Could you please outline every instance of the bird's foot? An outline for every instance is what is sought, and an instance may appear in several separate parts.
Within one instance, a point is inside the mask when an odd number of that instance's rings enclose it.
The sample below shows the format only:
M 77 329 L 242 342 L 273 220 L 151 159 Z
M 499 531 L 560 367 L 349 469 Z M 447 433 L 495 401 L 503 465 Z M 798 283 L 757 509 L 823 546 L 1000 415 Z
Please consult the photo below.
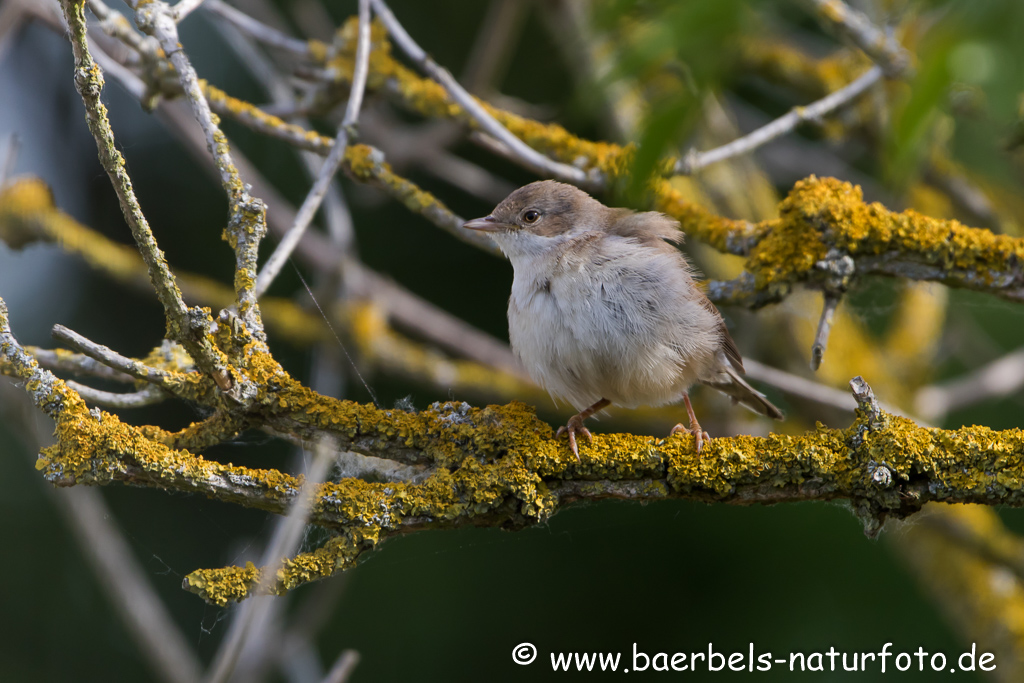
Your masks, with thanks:
M 556 433 L 556 439 L 567 433 L 571 450 L 578 461 L 580 461 L 577 444 L 576 435 L 580 434 L 586 437 L 589 444 L 593 439 L 591 432 L 583 424 L 583 417 L 579 414 L 570 417 L 566 425 L 559 428 Z
M 689 428 L 680 423 L 674 426 L 670 432 L 670 436 L 683 432 L 693 435 L 696 443 L 696 453 L 699 455 L 705 442 L 712 440 L 710 435 L 705 431 L 701 427 L 695 420 Z

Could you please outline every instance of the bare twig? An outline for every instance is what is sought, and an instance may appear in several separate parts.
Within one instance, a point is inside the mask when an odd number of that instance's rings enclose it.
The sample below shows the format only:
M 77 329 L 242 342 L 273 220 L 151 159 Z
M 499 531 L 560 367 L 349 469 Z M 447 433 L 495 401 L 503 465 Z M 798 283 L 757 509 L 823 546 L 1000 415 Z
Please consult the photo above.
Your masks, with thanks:
M 928 510 L 920 519 L 921 523 L 929 528 L 939 531 L 958 543 L 974 551 L 986 559 L 1009 569 L 1017 576 L 1018 580 L 1024 581 L 1024 540 L 998 522 L 998 517 L 992 512 L 994 524 L 984 524 L 979 526 L 976 522 L 978 517 L 985 519 L 989 513 L 979 511 L 966 514 L 951 514 L 946 507 Z
M 346 683 L 359 662 L 360 658 L 359 653 L 354 650 L 344 650 L 339 656 L 323 680 L 323 683 Z
M 102 391 L 67 379 L 66 384 L 78 393 L 88 403 L 114 409 L 125 409 L 145 407 L 162 402 L 168 395 L 155 386 L 149 386 L 135 392 L 125 393 Z
M 276 106 L 295 106 L 295 93 L 286 78 L 258 47 L 255 40 L 232 23 L 218 16 L 215 24 L 227 42 L 250 72 L 265 88 Z M 324 215 L 328 233 L 337 246 L 339 255 L 336 261 L 341 262 L 352 250 L 355 239 L 351 216 L 337 181 L 329 186 L 324 202 Z M 303 150 L 298 153 L 311 179 L 315 181 L 324 163 L 317 154 Z M 245 176 L 252 182 L 253 172 L 245 168 L 239 155 L 236 151 L 236 163 Z M 264 197 L 270 206 L 276 206 L 267 195 L 257 190 L 253 182 L 254 194 Z M 293 122 L 308 130 L 313 129 L 308 121 L 300 119 Z M 272 215 L 268 209 L 268 224 Z
M 6 143 L 4 147 L 2 162 L 0 162 L 0 185 L 7 182 L 8 179 L 12 177 L 20 146 L 20 142 L 18 136 L 14 133 L 10 133 L 7 137 Z
M 676 162 L 672 170 L 679 174 L 691 174 L 709 165 L 737 156 L 748 153 L 769 142 L 792 131 L 803 121 L 815 121 L 853 100 L 882 79 L 883 71 L 881 67 L 875 65 L 845 87 L 805 107 L 796 107 L 783 116 L 740 138 L 720 147 L 703 152 L 692 150 Z
M 306 42 L 293 38 L 259 21 L 219 0 L 206 0 L 204 8 L 231 22 L 243 32 L 261 42 L 293 54 L 305 57 L 309 55 L 309 49 Z
M 784 393 L 849 412 L 854 412 L 857 406 L 857 402 L 850 392 L 840 390 L 800 376 L 761 363 L 753 359 L 744 358 L 744 366 L 748 377 L 779 389 Z M 923 426 L 929 425 L 890 403 L 880 402 L 883 411 L 913 419 Z
M 812 348 L 810 365 L 811 369 L 816 371 L 820 368 L 827 345 L 836 310 L 842 297 L 836 293 L 823 292 L 823 307 Z
M 376 15 L 384 24 L 393 40 L 421 69 L 445 88 L 452 100 L 459 104 L 480 129 L 500 141 L 514 153 L 516 159 L 535 169 L 542 169 L 547 175 L 582 186 L 594 186 L 598 178 L 589 176 L 581 169 L 555 161 L 528 146 L 492 117 L 473 96 L 463 89 L 448 71 L 433 61 L 405 30 L 383 0 L 372 0 Z
M 159 47 L 153 38 L 145 36 L 137 31 L 129 22 L 125 16 L 119 12 L 112 9 L 101 0 L 86 0 L 87 5 L 99 21 L 99 26 L 103 32 L 118 39 L 124 44 L 139 53 L 155 58 L 158 54 Z
M 173 6 L 173 16 L 176 22 L 180 22 L 192 12 L 198 8 L 203 4 L 204 0 L 180 0 Z
M 148 366 L 132 359 L 123 356 L 105 346 L 98 344 L 71 330 L 61 325 L 55 325 L 52 331 L 53 336 L 68 345 L 86 355 L 116 370 L 136 378 L 158 386 L 167 387 L 173 380 L 172 373 Z
M 264 568 L 256 593 L 264 593 L 276 580 L 277 571 L 287 557 L 293 555 L 298 548 L 304 527 L 318 498 L 318 487 L 325 479 L 333 463 L 336 449 L 335 444 L 327 437 L 318 442 L 313 463 L 296 495 L 288 515 L 276 529 L 265 552 L 262 564 Z M 228 680 L 236 665 L 238 657 L 245 645 L 248 635 L 257 625 L 268 605 L 267 601 L 251 601 L 240 609 L 212 663 L 206 681 L 210 683 L 223 683 Z
M 300 208 L 293 225 L 266 263 L 256 282 L 255 293 L 257 297 L 262 296 L 276 277 L 298 243 L 316 212 L 332 181 L 333 177 L 344 157 L 353 127 L 357 124 L 367 78 L 370 49 L 370 15 L 369 0 L 360 0 L 359 11 L 359 33 L 353 82 L 344 118 L 339 126 L 331 151 L 324 163 L 321 172 Z
M 465 84 L 468 91 L 483 94 L 494 88 L 494 82 L 502 77 L 505 66 L 516 44 L 515 41 L 530 9 L 530 4 L 519 0 L 490 0 L 483 24 L 477 33 L 461 79 Z
M 108 366 L 86 355 L 70 353 L 62 350 L 58 351 L 29 346 L 25 346 L 25 350 L 36 358 L 41 367 L 54 371 L 68 372 L 78 375 L 84 375 L 126 383 L 135 382 L 133 377 Z
M 841 30 L 863 51 L 885 70 L 886 76 L 892 78 L 908 76 L 912 67 L 912 59 L 910 53 L 890 34 L 875 26 L 865 14 L 851 7 L 841 0 L 812 0 L 820 15 L 832 22 Z
M 951 412 L 986 400 L 1004 397 L 1019 391 L 1024 385 L 1024 346 L 1003 356 L 981 367 L 966 375 L 940 384 L 928 386 L 919 390 L 915 398 L 915 408 L 922 416 L 939 422 Z

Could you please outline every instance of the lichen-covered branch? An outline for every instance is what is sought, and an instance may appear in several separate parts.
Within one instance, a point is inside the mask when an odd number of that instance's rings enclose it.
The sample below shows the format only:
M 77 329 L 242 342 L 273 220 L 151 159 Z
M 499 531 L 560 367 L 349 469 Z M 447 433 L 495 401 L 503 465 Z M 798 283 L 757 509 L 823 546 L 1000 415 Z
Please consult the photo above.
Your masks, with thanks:
M 200 334 L 194 329 L 198 313 L 187 308 L 162 252 L 159 248 L 138 202 L 125 168 L 124 160 L 116 146 L 105 108 L 100 99 L 103 86 L 103 75 L 89 52 L 83 3 L 65 0 L 62 4 L 70 35 L 75 61 L 75 84 L 85 106 L 87 123 L 96 141 L 100 160 L 110 179 L 118 196 L 123 213 L 148 269 L 148 273 L 167 317 L 168 336 L 183 343 L 206 371 L 211 372 L 223 367 L 224 360 L 219 352 Z M 25 199 L 31 203 L 42 203 L 46 198 L 30 195 Z
M 180 43 L 173 11 L 163 0 L 139 1 L 131 3 L 136 12 L 136 21 L 141 29 L 156 38 L 167 57 L 173 65 L 194 115 L 205 133 L 208 148 L 220 171 L 222 184 L 228 196 L 231 214 L 225 236 L 234 249 L 236 256 L 235 289 L 239 316 L 257 340 L 261 342 L 265 340 L 255 289 L 259 243 L 266 232 L 266 209 L 261 200 L 250 196 L 231 157 L 228 142 L 212 113 L 200 86 L 198 77 Z
M 438 404 L 418 414 L 321 397 L 292 379 L 268 356 L 256 350 L 250 367 L 257 386 L 274 388 L 248 406 L 245 420 L 309 438 L 328 434 L 344 449 L 434 469 L 422 483 L 374 484 L 355 479 L 321 484 L 310 521 L 339 531 L 338 538 L 314 554 L 283 565 L 284 579 L 269 590 L 288 590 L 288 570 L 313 557 L 333 556 L 330 572 L 346 566 L 387 534 L 467 524 L 517 526 L 543 521 L 566 503 L 607 498 L 654 499 L 675 497 L 740 504 L 848 498 L 870 534 L 876 534 L 885 518 L 910 515 L 928 501 L 1023 505 L 1024 439 L 1018 431 L 998 432 L 978 427 L 949 431 L 920 428 L 908 420 L 881 412 L 864 382 L 855 386 L 859 418 L 847 429 L 820 428 L 802 436 L 737 437 L 714 439 L 697 458 L 690 437 L 655 438 L 620 434 L 600 435 L 582 449 L 578 463 L 550 428 L 521 403 L 480 409 L 457 403 Z M 275 470 L 258 470 L 213 462 L 148 437 L 146 430 L 122 423 L 116 416 L 88 411 L 80 398 L 30 359 L 10 336 L 4 318 L 0 322 L 5 357 L 20 359 L 22 374 L 46 380 L 46 396 L 29 387 L 57 422 L 58 444 L 40 454 L 39 465 L 47 479 L 58 485 L 118 481 L 208 495 L 224 501 L 280 513 L 287 509 L 302 480 Z M 214 603 L 245 597 L 254 583 L 239 580 L 237 569 L 191 576 L 188 584 Z M 294 585 L 324 575 L 307 569 L 292 577 Z

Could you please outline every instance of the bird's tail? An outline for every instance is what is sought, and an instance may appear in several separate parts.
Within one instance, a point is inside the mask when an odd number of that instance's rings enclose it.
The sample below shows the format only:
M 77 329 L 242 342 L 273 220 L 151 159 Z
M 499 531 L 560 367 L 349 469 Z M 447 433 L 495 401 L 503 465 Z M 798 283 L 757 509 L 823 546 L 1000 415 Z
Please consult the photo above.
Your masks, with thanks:
M 769 401 L 766 396 L 752 387 L 732 367 L 728 366 L 716 377 L 715 381 L 703 381 L 702 383 L 714 388 L 729 396 L 734 403 L 738 403 L 755 412 L 779 420 L 783 420 L 784 416 L 781 410 Z

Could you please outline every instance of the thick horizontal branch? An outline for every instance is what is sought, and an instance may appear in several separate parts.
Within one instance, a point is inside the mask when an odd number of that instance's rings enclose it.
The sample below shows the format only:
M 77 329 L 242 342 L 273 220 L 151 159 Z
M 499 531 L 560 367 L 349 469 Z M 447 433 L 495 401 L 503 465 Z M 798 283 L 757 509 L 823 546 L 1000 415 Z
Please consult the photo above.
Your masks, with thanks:
M 524 404 L 475 408 L 463 403 L 437 404 L 419 413 L 382 409 L 321 396 L 293 380 L 268 355 L 256 351 L 250 367 L 263 393 L 246 408 L 248 420 L 309 439 L 330 435 L 342 449 L 435 469 L 423 482 L 377 484 L 351 479 L 322 484 L 310 520 L 339 531 L 341 538 L 360 538 L 350 560 L 388 534 L 465 524 L 519 526 L 541 522 L 570 501 L 610 498 L 657 499 L 669 497 L 740 504 L 849 498 L 869 533 L 876 533 L 885 517 L 910 515 L 927 501 L 1024 505 L 1024 437 L 1016 430 L 997 432 L 980 426 L 951 431 L 920 428 L 909 420 L 881 412 L 863 381 L 856 388 L 858 420 L 847 429 L 820 428 L 800 436 L 714 438 L 697 458 L 689 435 L 663 439 L 625 434 L 598 435 L 582 447 L 578 463 L 561 439 Z M 57 421 L 58 444 L 40 454 L 39 467 L 55 485 L 117 481 L 207 495 L 228 502 L 283 514 L 301 486 L 301 479 L 275 470 L 258 470 L 213 462 L 148 438 L 144 429 L 126 425 L 108 413 L 91 413 L 70 389 L 50 375 L 51 393 L 62 399 L 51 413 Z M 206 576 L 202 581 L 204 597 L 217 602 L 244 597 L 251 586 L 235 583 L 223 585 Z

